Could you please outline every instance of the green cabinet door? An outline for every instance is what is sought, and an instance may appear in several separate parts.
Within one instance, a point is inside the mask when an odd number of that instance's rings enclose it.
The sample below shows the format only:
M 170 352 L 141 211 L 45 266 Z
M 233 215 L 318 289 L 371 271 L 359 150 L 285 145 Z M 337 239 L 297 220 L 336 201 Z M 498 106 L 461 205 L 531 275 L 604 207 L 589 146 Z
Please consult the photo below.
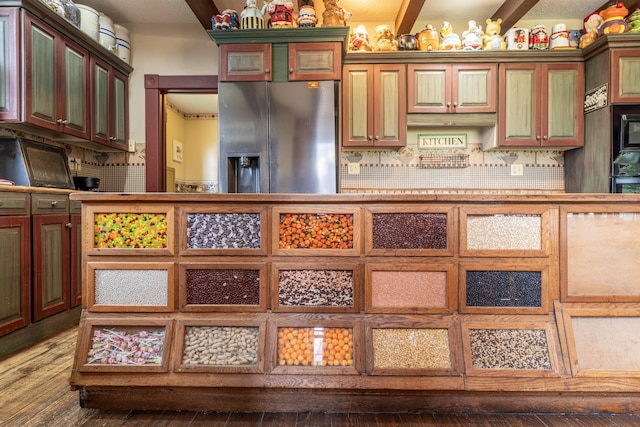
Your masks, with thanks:
M 64 132 L 70 134 L 89 140 L 89 122 L 90 118 L 89 111 L 88 73 L 89 67 L 89 55 L 87 51 L 66 40 L 62 45 L 64 64 L 64 104 L 61 108 L 66 112 L 61 120 L 60 124 L 64 126 Z
M 92 105 L 93 109 L 92 126 L 92 139 L 97 142 L 109 144 L 109 68 L 106 66 L 92 59 Z
M 25 14 L 25 77 L 26 93 L 25 104 L 27 121 L 48 128 L 56 128 L 56 121 L 59 115 L 56 109 L 56 86 L 57 80 L 56 71 L 56 37 L 60 36 L 45 25 L 29 15 Z
M 113 105 L 114 103 L 113 112 L 113 143 L 126 146 L 127 142 L 127 126 L 128 105 L 127 82 L 126 77 L 121 75 L 118 73 L 114 73 L 113 86 Z
M 19 69 L 17 53 L 17 43 L 18 38 L 17 29 L 17 9 L 13 8 L 2 8 L 0 11 L 0 120 L 5 121 L 15 121 L 19 120 L 20 116 L 18 101 L 19 75 Z
M 5 335 L 29 324 L 30 310 L 30 257 L 30 218 L 26 216 L 0 216 L 0 256 L 0 316 L 0 336 Z

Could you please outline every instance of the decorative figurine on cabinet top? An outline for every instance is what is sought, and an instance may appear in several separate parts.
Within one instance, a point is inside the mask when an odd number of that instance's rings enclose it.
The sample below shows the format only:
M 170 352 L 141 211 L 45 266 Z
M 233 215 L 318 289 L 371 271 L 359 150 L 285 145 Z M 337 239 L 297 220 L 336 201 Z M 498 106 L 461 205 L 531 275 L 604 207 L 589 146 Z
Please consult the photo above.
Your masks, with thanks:
M 387 24 L 381 24 L 376 27 L 375 30 L 374 51 L 398 51 L 397 41 L 393 33 L 392 27 Z
M 263 10 L 258 9 L 256 4 L 256 0 L 247 0 L 246 5 L 241 14 L 241 29 L 264 29 L 264 8 L 266 8 L 266 4 L 264 5 Z
M 528 29 L 516 27 L 512 27 L 507 33 L 507 50 L 528 50 Z
M 351 13 L 347 12 L 345 9 L 338 5 L 338 0 L 324 0 L 324 10 L 322 15 L 323 19 L 322 27 L 346 26 L 348 21 L 351 17 Z
M 631 13 L 627 19 L 628 27 L 628 31 L 631 32 L 640 32 L 640 9 L 636 9 L 635 11 Z
M 604 20 L 603 24 L 599 28 L 599 37 L 606 34 L 625 33 L 628 29 L 627 23 L 624 19 L 628 13 L 628 11 L 623 2 L 618 2 L 617 4 L 600 11 L 599 14 Z
M 542 24 L 538 24 L 531 28 L 529 39 L 529 48 L 535 50 L 544 50 L 548 48 L 548 35 L 546 31 L 546 27 Z
M 593 43 L 598 37 L 599 28 L 603 24 L 604 20 L 597 11 L 587 16 L 584 22 L 584 35 L 580 38 L 579 47 L 584 48 Z
M 569 47 L 569 33 L 567 29 L 565 24 L 561 23 L 559 24 L 555 24 L 552 28 L 552 33 L 550 38 L 549 47 L 551 49 L 565 48 Z
M 486 50 L 506 50 L 506 43 L 500 34 L 502 20 L 503 19 L 499 18 L 495 21 L 488 19 L 486 21 L 486 29 L 485 34 L 483 40 L 483 48 Z
M 212 30 L 233 30 L 240 28 L 239 16 L 236 10 L 230 9 L 225 9 L 221 14 L 217 15 L 212 18 Z
M 461 49 L 462 44 L 459 35 L 455 33 L 453 33 L 453 29 L 451 25 L 448 21 L 444 21 L 443 26 L 440 32 L 441 39 L 440 46 L 440 50 L 457 50 Z
M 484 35 L 481 26 L 477 25 L 476 20 L 469 20 L 468 23 L 468 29 L 462 33 L 463 40 L 462 41 L 463 50 L 481 50 L 483 46 L 482 39 Z
M 294 25 L 293 15 L 294 11 L 294 4 L 289 0 L 274 0 L 266 5 L 266 11 L 270 14 L 269 22 L 269 26 L 273 28 L 292 28 Z
M 317 19 L 313 0 L 299 0 L 299 11 L 297 21 L 298 27 L 304 28 L 305 27 L 315 27 L 317 23 Z
M 349 50 L 357 52 L 372 52 L 373 48 L 370 42 L 368 33 L 364 25 L 358 25 L 353 31 L 350 36 Z
M 435 51 L 439 50 L 440 43 L 439 34 L 437 30 L 430 24 L 428 24 L 423 31 L 418 34 L 418 49 L 422 51 Z

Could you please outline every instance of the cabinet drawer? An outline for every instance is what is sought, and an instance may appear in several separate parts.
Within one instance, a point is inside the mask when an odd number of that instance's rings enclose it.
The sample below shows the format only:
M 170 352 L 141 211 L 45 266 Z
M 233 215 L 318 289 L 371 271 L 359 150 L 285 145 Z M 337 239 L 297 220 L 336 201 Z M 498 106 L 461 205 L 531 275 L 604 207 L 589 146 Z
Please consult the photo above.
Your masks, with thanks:
M 32 206 L 31 213 L 35 215 L 36 214 L 69 213 L 69 198 L 65 195 L 41 194 L 31 194 L 32 202 Z
M 82 210 L 82 202 L 75 200 L 73 201 L 69 201 L 69 204 L 70 214 L 80 214 Z
M 0 215 L 12 215 L 29 214 L 29 194 L 25 193 L 0 193 Z

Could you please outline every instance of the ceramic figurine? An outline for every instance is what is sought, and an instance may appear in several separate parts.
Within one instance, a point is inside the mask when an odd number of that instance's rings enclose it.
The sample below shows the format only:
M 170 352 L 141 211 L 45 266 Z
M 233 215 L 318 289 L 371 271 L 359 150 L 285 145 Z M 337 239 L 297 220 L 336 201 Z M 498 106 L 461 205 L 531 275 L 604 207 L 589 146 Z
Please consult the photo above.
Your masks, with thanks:
M 373 48 L 370 42 L 368 33 L 364 25 L 358 25 L 355 29 L 350 35 L 349 50 L 357 52 L 372 52 Z
M 544 50 L 548 48 L 548 42 L 549 44 L 548 36 L 546 31 L 546 27 L 542 24 L 538 24 L 531 28 L 529 39 L 529 48 L 535 50 Z
M 398 51 L 397 41 L 393 33 L 392 26 L 385 24 L 380 24 L 375 29 L 374 51 Z
M 603 24 L 604 20 L 597 11 L 587 16 L 584 22 L 584 35 L 580 39 L 579 48 L 584 48 L 593 43 L 598 37 L 599 28 Z
M 578 47 L 580 40 L 580 39 L 584 33 L 585 32 L 582 29 L 578 30 L 568 30 L 569 36 L 569 46 L 576 48 Z
M 323 19 L 322 27 L 346 26 L 348 21 L 351 17 L 351 13 L 347 12 L 345 9 L 338 5 L 338 0 L 324 0 L 324 10 L 322 15 Z
M 468 23 L 468 29 L 462 33 L 463 40 L 462 41 L 463 50 L 482 50 L 482 38 L 484 34 L 481 26 L 477 25 L 476 20 L 469 20 Z
M 241 29 L 264 29 L 264 18 L 263 11 L 257 8 L 256 0 L 247 0 L 246 5 L 241 14 Z
M 552 49 L 562 48 L 569 47 L 569 33 L 567 29 L 565 24 L 561 23 L 553 26 L 552 31 L 550 38 L 549 44 L 549 48 Z
M 397 35 L 398 50 L 418 50 L 418 42 L 416 36 L 409 34 L 401 34 Z
M 273 28 L 292 28 L 294 25 L 293 15 L 294 11 L 294 4 L 289 0 L 274 0 L 266 5 L 266 10 L 269 14 L 269 26 Z
M 501 27 L 502 19 L 498 18 L 497 20 L 487 19 L 486 24 L 485 34 L 483 40 L 483 48 L 486 50 L 506 50 L 506 43 L 500 34 L 501 32 Z
M 438 31 L 430 24 L 428 24 L 423 31 L 418 34 L 418 49 L 422 51 L 435 51 L 439 50 L 440 46 L 440 42 L 439 35 Z
M 627 19 L 628 27 L 628 31 L 631 32 L 640 32 L 640 9 L 636 9 L 635 11 L 631 13 Z
M 617 4 L 600 11 L 599 14 L 604 20 L 603 24 L 599 28 L 599 36 L 607 34 L 623 33 L 628 30 L 628 26 L 624 18 L 629 13 L 623 2 L 618 2 Z
M 440 32 L 441 39 L 440 44 L 440 50 L 459 50 L 462 46 L 460 38 L 457 33 L 453 33 L 453 29 L 451 25 L 448 21 L 444 21 L 443 26 Z
M 238 29 L 240 25 L 238 13 L 234 10 L 230 9 L 225 9 L 221 14 L 217 15 L 212 18 L 212 30 L 231 30 Z
M 297 21 L 298 27 L 315 27 L 317 23 L 317 19 L 313 0 L 299 0 L 299 11 Z
M 507 50 L 528 50 L 528 29 L 523 28 L 513 27 L 507 33 Z

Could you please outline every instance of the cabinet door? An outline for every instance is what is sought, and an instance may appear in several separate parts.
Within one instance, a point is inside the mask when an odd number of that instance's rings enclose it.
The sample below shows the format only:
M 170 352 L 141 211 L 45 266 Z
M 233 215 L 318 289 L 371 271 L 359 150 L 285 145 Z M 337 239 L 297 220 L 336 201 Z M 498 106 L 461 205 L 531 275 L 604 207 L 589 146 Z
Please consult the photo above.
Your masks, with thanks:
M 70 307 L 74 307 L 82 303 L 82 267 L 82 239 L 81 216 L 80 214 L 74 214 L 70 216 L 70 222 L 71 226 L 70 231 L 70 300 Z
M 622 102 L 631 102 L 640 103 L 640 79 L 637 78 L 640 74 L 640 49 L 615 49 L 611 51 L 611 103 Z
M 92 125 L 92 140 L 112 148 L 126 150 L 128 135 L 128 77 L 118 72 L 106 63 L 92 56 L 90 61 L 91 85 Z
M 69 271 L 70 267 L 69 252 L 69 230 L 68 225 L 69 217 L 67 213 L 57 215 L 36 215 L 32 216 L 33 234 L 33 322 L 38 321 L 57 313 L 67 310 L 69 306 L 69 294 L 70 286 Z
M 445 113 L 449 111 L 447 104 L 449 102 L 449 94 L 450 79 L 448 71 L 450 67 L 446 64 L 408 64 L 408 112 L 413 113 Z
M 28 324 L 30 316 L 31 280 L 30 272 L 31 268 L 30 221 L 29 216 L 0 216 L 0 258 L 0 311 L 0 336 L 7 334 Z
M 18 9 L 12 8 L 0 8 L 0 120 L 5 121 L 16 121 L 20 119 L 20 114 L 18 98 L 18 93 L 20 78 L 19 66 L 17 52 L 18 42 L 19 38 L 18 33 L 18 25 L 17 21 Z
M 57 120 L 63 113 L 57 110 L 58 106 L 56 99 L 59 80 L 58 71 L 56 65 L 56 46 L 60 35 L 53 30 L 30 15 L 25 13 L 24 18 L 24 47 L 25 96 L 24 100 L 26 121 L 48 129 L 57 130 Z
M 56 121 L 61 125 L 61 130 L 65 133 L 77 136 L 86 139 L 90 138 L 89 124 L 90 120 L 89 97 L 89 55 L 87 51 L 71 41 L 64 39 L 60 45 L 61 52 L 59 56 L 65 62 L 58 67 L 63 70 L 59 87 L 64 88 L 64 97 L 59 97 L 59 111 L 63 111 L 64 115 Z
M 348 65 L 343 67 L 343 108 L 345 113 L 343 117 L 343 146 L 373 146 L 373 110 L 370 105 L 373 103 L 373 65 L 363 64 L 361 65 Z
M 109 108 L 109 89 L 110 67 L 105 63 L 93 57 L 91 59 L 91 96 L 92 118 L 92 140 L 96 142 L 109 145 L 109 121 L 110 117 Z
M 451 87 L 451 98 L 453 106 L 452 112 L 461 113 L 495 113 L 497 106 L 496 102 L 497 70 L 497 64 L 461 64 L 452 66 L 452 73 L 454 77 Z
M 111 137 L 112 146 L 114 145 L 125 150 L 127 149 L 128 129 L 128 80 L 126 76 L 120 73 L 114 71 L 113 76 L 113 85 L 111 99 L 112 105 L 111 110 L 113 113 L 113 120 L 111 124 L 112 128 Z
M 219 46 L 220 51 L 219 58 L 219 71 L 220 81 L 271 81 L 272 77 L 271 54 L 271 44 L 223 44 Z
M 341 72 L 341 62 L 342 44 L 338 42 L 331 43 L 288 43 L 289 80 L 291 81 L 304 80 L 302 81 L 315 80 L 340 80 Z
M 584 145 L 584 117 L 583 110 L 584 88 L 584 75 L 582 63 L 574 63 L 562 64 L 562 63 L 540 64 L 543 84 L 541 93 L 545 95 L 545 102 L 541 106 L 541 146 L 556 147 L 578 147 Z
M 373 115 L 374 125 L 374 146 L 406 146 L 406 68 L 404 64 L 384 64 L 374 66 L 374 93 L 373 106 L 375 110 Z
M 536 64 L 519 64 L 501 64 L 499 70 L 499 78 L 501 90 L 499 96 L 499 114 L 498 118 L 499 138 L 498 146 L 515 146 L 526 147 L 539 146 L 541 137 L 539 133 L 539 114 L 541 102 L 540 83 L 540 75 Z

